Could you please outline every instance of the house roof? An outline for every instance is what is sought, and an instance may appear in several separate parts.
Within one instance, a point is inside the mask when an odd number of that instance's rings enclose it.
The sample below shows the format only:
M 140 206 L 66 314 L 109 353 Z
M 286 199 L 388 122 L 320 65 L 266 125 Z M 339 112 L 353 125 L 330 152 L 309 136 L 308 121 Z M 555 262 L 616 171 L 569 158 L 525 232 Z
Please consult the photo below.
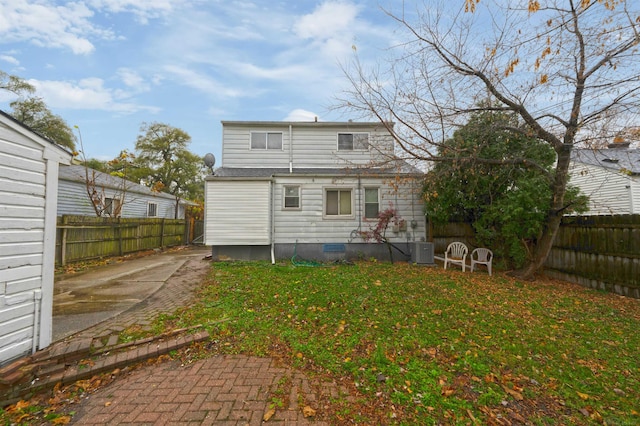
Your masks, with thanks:
M 243 168 L 221 167 L 215 170 L 215 176 L 220 177 L 238 177 L 261 178 L 266 178 L 277 175 L 303 175 L 307 176 L 312 175 L 320 176 L 371 175 L 378 175 L 392 176 L 399 173 L 404 174 L 408 174 L 423 175 L 423 172 L 405 162 L 401 162 L 399 168 L 392 167 L 386 168 L 293 168 L 291 172 L 288 168 Z
M 634 175 L 640 175 L 640 149 L 636 148 L 610 148 L 606 149 L 574 149 L 572 152 L 572 160 L 580 163 L 598 166 L 616 171 L 624 170 Z
M 86 173 L 84 165 L 70 165 L 59 167 L 59 180 L 79 182 L 86 183 Z M 89 171 L 91 180 L 95 175 L 95 182 L 96 186 L 112 189 L 122 190 L 122 179 L 90 168 Z M 155 192 L 146 186 L 129 181 L 127 181 L 125 191 L 151 196 L 168 199 L 175 200 L 174 196 L 170 194 L 162 192 Z M 181 204 L 191 205 L 196 203 L 186 200 L 180 200 Z
M 228 121 L 222 120 L 221 122 L 223 126 L 227 125 L 244 126 L 254 126 L 259 127 L 266 126 L 271 127 L 276 126 L 281 127 L 290 125 L 296 127 L 340 127 L 344 128 L 353 127 L 367 127 L 369 128 L 379 126 L 383 126 L 383 123 L 379 122 L 358 122 L 354 121 L 338 122 L 312 121 L 234 121 Z M 386 125 L 392 127 L 395 125 L 391 122 L 387 122 Z

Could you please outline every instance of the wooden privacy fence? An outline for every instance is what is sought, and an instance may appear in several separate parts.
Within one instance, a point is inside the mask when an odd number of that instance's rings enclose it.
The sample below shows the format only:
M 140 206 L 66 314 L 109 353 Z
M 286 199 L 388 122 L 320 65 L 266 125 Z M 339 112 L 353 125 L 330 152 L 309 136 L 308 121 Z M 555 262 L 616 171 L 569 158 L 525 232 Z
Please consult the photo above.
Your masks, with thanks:
M 57 219 L 56 253 L 56 264 L 60 265 L 85 260 L 111 256 L 119 256 L 138 251 L 180 245 L 187 243 L 187 227 L 185 219 L 125 218 L 113 218 L 82 216 L 62 216 Z
M 607 291 L 630 297 L 640 298 L 640 215 L 600 215 L 596 216 L 568 216 L 563 219 L 552 249 L 545 264 L 545 273 L 549 276 L 593 288 Z M 453 241 L 462 241 L 473 248 L 473 228 L 467 223 L 450 223 L 450 224 L 434 226 L 432 232 L 435 254 L 443 253 L 449 243 Z
M 640 298 L 640 215 L 617 215 L 613 216 L 586 216 L 564 217 L 552 250 L 545 264 L 547 274 L 553 277 L 577 283 L 587 287 L 613 292 L 621 295 Z

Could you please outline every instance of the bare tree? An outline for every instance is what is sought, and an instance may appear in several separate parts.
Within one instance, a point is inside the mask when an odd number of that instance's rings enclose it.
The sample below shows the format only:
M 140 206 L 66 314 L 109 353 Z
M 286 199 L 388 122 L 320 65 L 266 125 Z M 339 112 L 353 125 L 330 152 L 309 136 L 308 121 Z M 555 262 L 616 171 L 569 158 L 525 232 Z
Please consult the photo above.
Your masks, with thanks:
M 565 201 L 571 152 L 574 146 L 593 139 L 593 129 L 608 129 L 611 137 L 638 119 L 640 87 L 640 2 L 619 0 L 467 0 L 456 10 L 445 3 L 426 2 L 416 11 L 386 12 L 408 34 L 407 41 L 395 47 L 388 69 L 366 69 L 356 60 L 351 68 L 345 70 L 352 86 L 340 101 L 340 106 L 378 119 L 384 124 L 395 122 L 397 126 L 387 126 L 394 136 L 401 155 L 407 158 L 432 161 L 448 161 L 438 155 L 438 147 L 474 113 L 482 111 L 499 111 L 515 113 L 521 124 L 508 130 L 524 132 L 549 144 L 557 154 L 556 170 L 547 177 L 552 197 L 543 228 L 528 264 L 516 274 L 530 279 L 543 265 L 550 251 L 563 214 L 568 207 Z M 537 166 L 525 158 L 504 158 L 503 162 Z

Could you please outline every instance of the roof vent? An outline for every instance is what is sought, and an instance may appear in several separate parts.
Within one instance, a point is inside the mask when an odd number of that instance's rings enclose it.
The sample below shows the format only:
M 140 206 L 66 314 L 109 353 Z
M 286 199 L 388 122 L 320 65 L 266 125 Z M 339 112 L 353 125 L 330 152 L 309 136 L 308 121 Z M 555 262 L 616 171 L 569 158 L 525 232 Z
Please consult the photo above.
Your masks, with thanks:
M 605 158 L 601 161 L 611 163 L 618 163 L 619 161 L 618 159 L 612 158 Z

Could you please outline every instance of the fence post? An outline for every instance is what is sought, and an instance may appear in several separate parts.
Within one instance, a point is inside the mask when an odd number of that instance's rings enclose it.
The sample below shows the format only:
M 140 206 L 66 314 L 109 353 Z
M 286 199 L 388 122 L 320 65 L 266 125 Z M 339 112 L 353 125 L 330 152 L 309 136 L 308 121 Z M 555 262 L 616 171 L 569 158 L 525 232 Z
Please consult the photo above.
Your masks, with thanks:
M 160 237 L 161 235 L 160 244 L 160 248 L 164 248 L 164 240 L 165 222 L 165 218 L 162 218 L 161 220 L 161 224 Z
M 65 266 L 66 264 L 66 254 L 67 232 L 67 228 L 66 226 L 68 222 L 68 218 L 65 214 L 65 216 L 63 216 L 62 226 L 62 231 L 61 252 L 61 259 L 60 257 L 61 266 Z
M 123 242 L 121 224 L 121 219 L 119 216 L 117 219 L 116 226 L 118 238 L 119 253 L 119 257 L 123 255 Z

